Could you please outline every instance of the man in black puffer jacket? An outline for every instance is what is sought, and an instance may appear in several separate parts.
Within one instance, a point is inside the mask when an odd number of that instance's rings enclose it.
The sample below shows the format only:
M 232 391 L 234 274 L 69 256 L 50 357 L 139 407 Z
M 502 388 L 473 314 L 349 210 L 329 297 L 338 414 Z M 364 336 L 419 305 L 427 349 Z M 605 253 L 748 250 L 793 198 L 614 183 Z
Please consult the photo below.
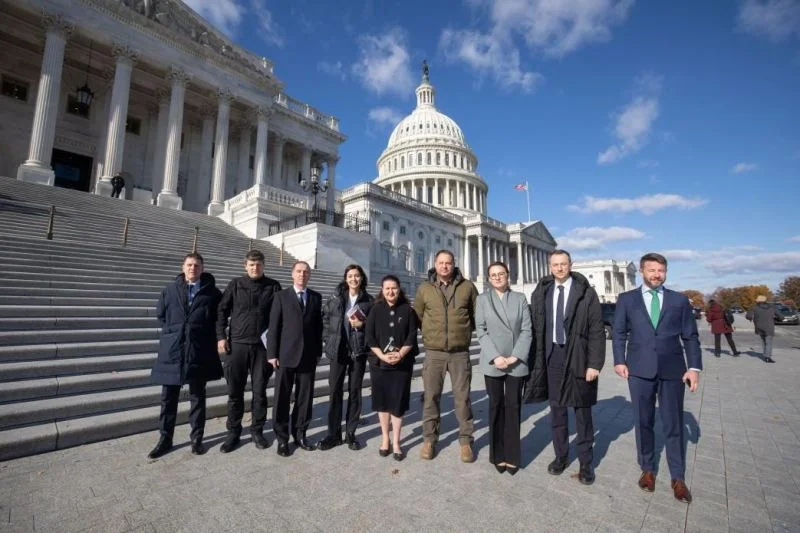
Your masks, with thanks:
M 217 308 L 221 295 L 211 274 L 203 272 L 203 259 L 200 254 L 192 253 L 185 256 L 182 269 L 183 273 L 163 289 L 157 304 L 157 314 L 161 327 L 157 360 L 151 374 L 154 383 L 162 385 L 161 410 L 159 425 L 160 437 L 157 446 L 147 455 L 151 460 L 160 457 L 172 449 L 172 441 L 176 421 L 179 396 L 182 385 L 188 384 L 190 402 L 189 421 L 191 428 L 191 450 L 193 454 L 203 454 L 204 450 L 202 442 L 206 415 L 206 382 L 221 379 L 223 372 L 215 345 L 214 326 Z
M 227 418 L 227 436 L 220 449 L 224 453 L 230 452 L 238 445 L 242 429 L 242 420 L 244 412 L 244 392 L 249 371 L 252 383 L 252 420 L 250 429 L 253 441 L 258 449 L 266 449 L 270 444 L 262 434 L 268 408 L 266 390 L 267 384 L 272 374 L 272 366 L 266 361 L 266 352 L 261 336 L 268 327 L 270 311 L 275 294 L 281 290 L 280 283 L 264 275 L 264 254 L 257 250 L 251 250 L 245 257 L 245 275 L 230 281 L 219 304 L 216 331 L 219 352 L 227 354 L 225 358 L 225 375 L 228 387 Z M 229 336 L 225 331 L 229 325 Z

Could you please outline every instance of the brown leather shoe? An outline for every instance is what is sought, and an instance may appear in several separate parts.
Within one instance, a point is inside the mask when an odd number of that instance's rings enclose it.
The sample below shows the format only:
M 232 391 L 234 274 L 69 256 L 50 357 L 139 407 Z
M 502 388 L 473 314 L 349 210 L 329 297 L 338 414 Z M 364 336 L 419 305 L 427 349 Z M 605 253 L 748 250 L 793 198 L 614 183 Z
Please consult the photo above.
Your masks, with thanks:
M 656 478 L 655 474 L 651 471 L 643 471 L 641 476 L 638 482 L 638 486 L 643 490 L 647 492 L 654 492 L 655 488 L 655 482 Z
M 691 493 L 683 480 L 672 480 L 671 484 L 673 492 L 675 499 L 684 503 L 691 503 L 692 499 Z
M 471 444 L 460 444 L 460 458 L 462 462 L 466 463 L 470 463 L 474 462 L 475 458 L 474 454 L 471 447 Z
M 435 448 L 433 442 L 429 441 L 424 441 L 420 453 L 420 459 L 427 460 L 432 460 L 435 455 Z

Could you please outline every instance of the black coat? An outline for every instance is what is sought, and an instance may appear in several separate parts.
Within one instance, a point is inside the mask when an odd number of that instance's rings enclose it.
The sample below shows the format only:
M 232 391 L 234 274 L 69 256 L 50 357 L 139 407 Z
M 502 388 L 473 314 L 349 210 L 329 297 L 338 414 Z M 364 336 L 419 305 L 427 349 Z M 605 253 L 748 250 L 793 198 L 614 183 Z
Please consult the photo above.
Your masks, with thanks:
M 225 329 L 229 323 L 230 317 L 230 341 L 235 343 L 252 344 L 261 344 L 261 336 L 268 326 L 273 297 L 282 289 L 280 283 L 266 276 L 254 280 L 246 275 L 231 279 L 223 294 L 218 309 L 218 317 L 216 327 L 216 334 L 217 340 L 227 339 Z
M 391 308 L 383 299 L 375 303 L 366 323 L 366 342 L 370 351 L 368 359 L 371 368 L 379 368 L 383 370 L 399 370 L 412 371 L 415 358 L 418 354 L 417 333 L 418 325 L 417 316 L 413 308 L 407 303 L 403 303 Z M 404 346 L 410 346 L 411 350 L 398 364 L 392 365 L 382 362 L 370 349 L 376 347 L 383 351 L 388 344 L 390 340 L 398 350 Z
M 602 310 L 596 293 L 582 274 L 571 272 L 572 283 L 565 311 L 565 325 L 567 332 L 565 374 L 558 407 L 587 407 L 597 403 L 598 385 L 599 378 L 589 383 L 585 380 L 586 368 L 601 370 L 605 361 L 605 350 L 606 344 Z M 555 282 L 553 276 L 549 275 L 541 280 L 531 296 L 534 337 L 531 356 L 532 370 L 526 385 L 525 401 L 528 403 L 548 400 L 546 358 L 552 343 L 552 331 L 553 317 L 547 317 L 552 314 L 551 299 Z
M 323 329 L 323 349 L 329 361 L 337 358 L 345 362 L 350 359 L 366 355 L 369 350 L 366 346 L 365 335 L 365 325 L 358 329 L 352 329 L 345 343 L 343 339 L 347 333 L 344 323 L 344 309 L 348 301 L 349 295 L 347 289 L 337 289 L 323 307 L 322 313 Z M 373 302 L 373 297 L 366 292 L 361 292 L 358 296 L 356 302 L 365 315 L 369 315 Z
M 190 379 L 203 379 L 207 381 L 220 379 L 224 374 L 218 353 L 215 332 L 215 325 L 221 293 L 216 287 L 214 276 L 205 272 L 200 279 L 200 287 L 190 307 L 188 303 L 188 291 L 184 275 L 180 274 L 173 283 L 169 284 L 162 290 L 157 306 L 157 316 L 161 324 L 161 331 L 157 359 L 151 374 L 153 383 L 164 385 L 183 385 Z
M 302 310 L 294 287 L 290 287 L 279 292 L 275 296 L 270 314 L 269 330 L 267 336 L 267 359 L 277 358 L 280 366 L 291 368 L 313 369 L 322 353 L 322 299 L 320 293 L 307 288 L 305 311 Z

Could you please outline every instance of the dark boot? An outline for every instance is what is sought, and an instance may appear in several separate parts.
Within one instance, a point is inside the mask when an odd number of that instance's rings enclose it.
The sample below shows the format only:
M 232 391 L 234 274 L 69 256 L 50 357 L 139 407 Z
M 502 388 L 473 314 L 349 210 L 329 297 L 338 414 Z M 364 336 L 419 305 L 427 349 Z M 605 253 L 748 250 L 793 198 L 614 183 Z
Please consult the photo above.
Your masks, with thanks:
M 236 433 L 228 433 L 226 438 L 222 445 L 221 444 L 220 451 L 223 453 L 228 453 L 234 450 L 239 445 L 240 435 Z
M 170 451 L 173 448 L 172 439 L 162 435 L 159 440 L 156 446 L 151 451 L 148 455 L 148 459 L 156 459 L 164 455 Z
M 345 440 L 350 450 L 357 451 L 361 449 L 362 447 L 361 443 L 357 440 L 354 433 L 347 433 Z
M 318 448 L 323 451 L 329 450 L 337 446 L 342 444 L 341 436 L 336 436 L 328 435 L 319 442 Z
M 203 444 L 202 437 L 198 438 L 192 439 L 191 444 L 191 453 L 195 455 L 203 455 L 206 450 Z

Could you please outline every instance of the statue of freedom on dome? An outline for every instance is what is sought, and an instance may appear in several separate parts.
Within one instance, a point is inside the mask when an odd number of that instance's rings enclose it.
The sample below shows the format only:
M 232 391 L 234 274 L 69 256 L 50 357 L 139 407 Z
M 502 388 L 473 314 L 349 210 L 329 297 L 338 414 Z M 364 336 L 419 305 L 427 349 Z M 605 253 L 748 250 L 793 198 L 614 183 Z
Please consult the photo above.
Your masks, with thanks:
M 427 63 L 427 60 L 423 60 L 422 67 L 423 77 L 423 81 L 428 83 L 429 79 L 429 67 Z

